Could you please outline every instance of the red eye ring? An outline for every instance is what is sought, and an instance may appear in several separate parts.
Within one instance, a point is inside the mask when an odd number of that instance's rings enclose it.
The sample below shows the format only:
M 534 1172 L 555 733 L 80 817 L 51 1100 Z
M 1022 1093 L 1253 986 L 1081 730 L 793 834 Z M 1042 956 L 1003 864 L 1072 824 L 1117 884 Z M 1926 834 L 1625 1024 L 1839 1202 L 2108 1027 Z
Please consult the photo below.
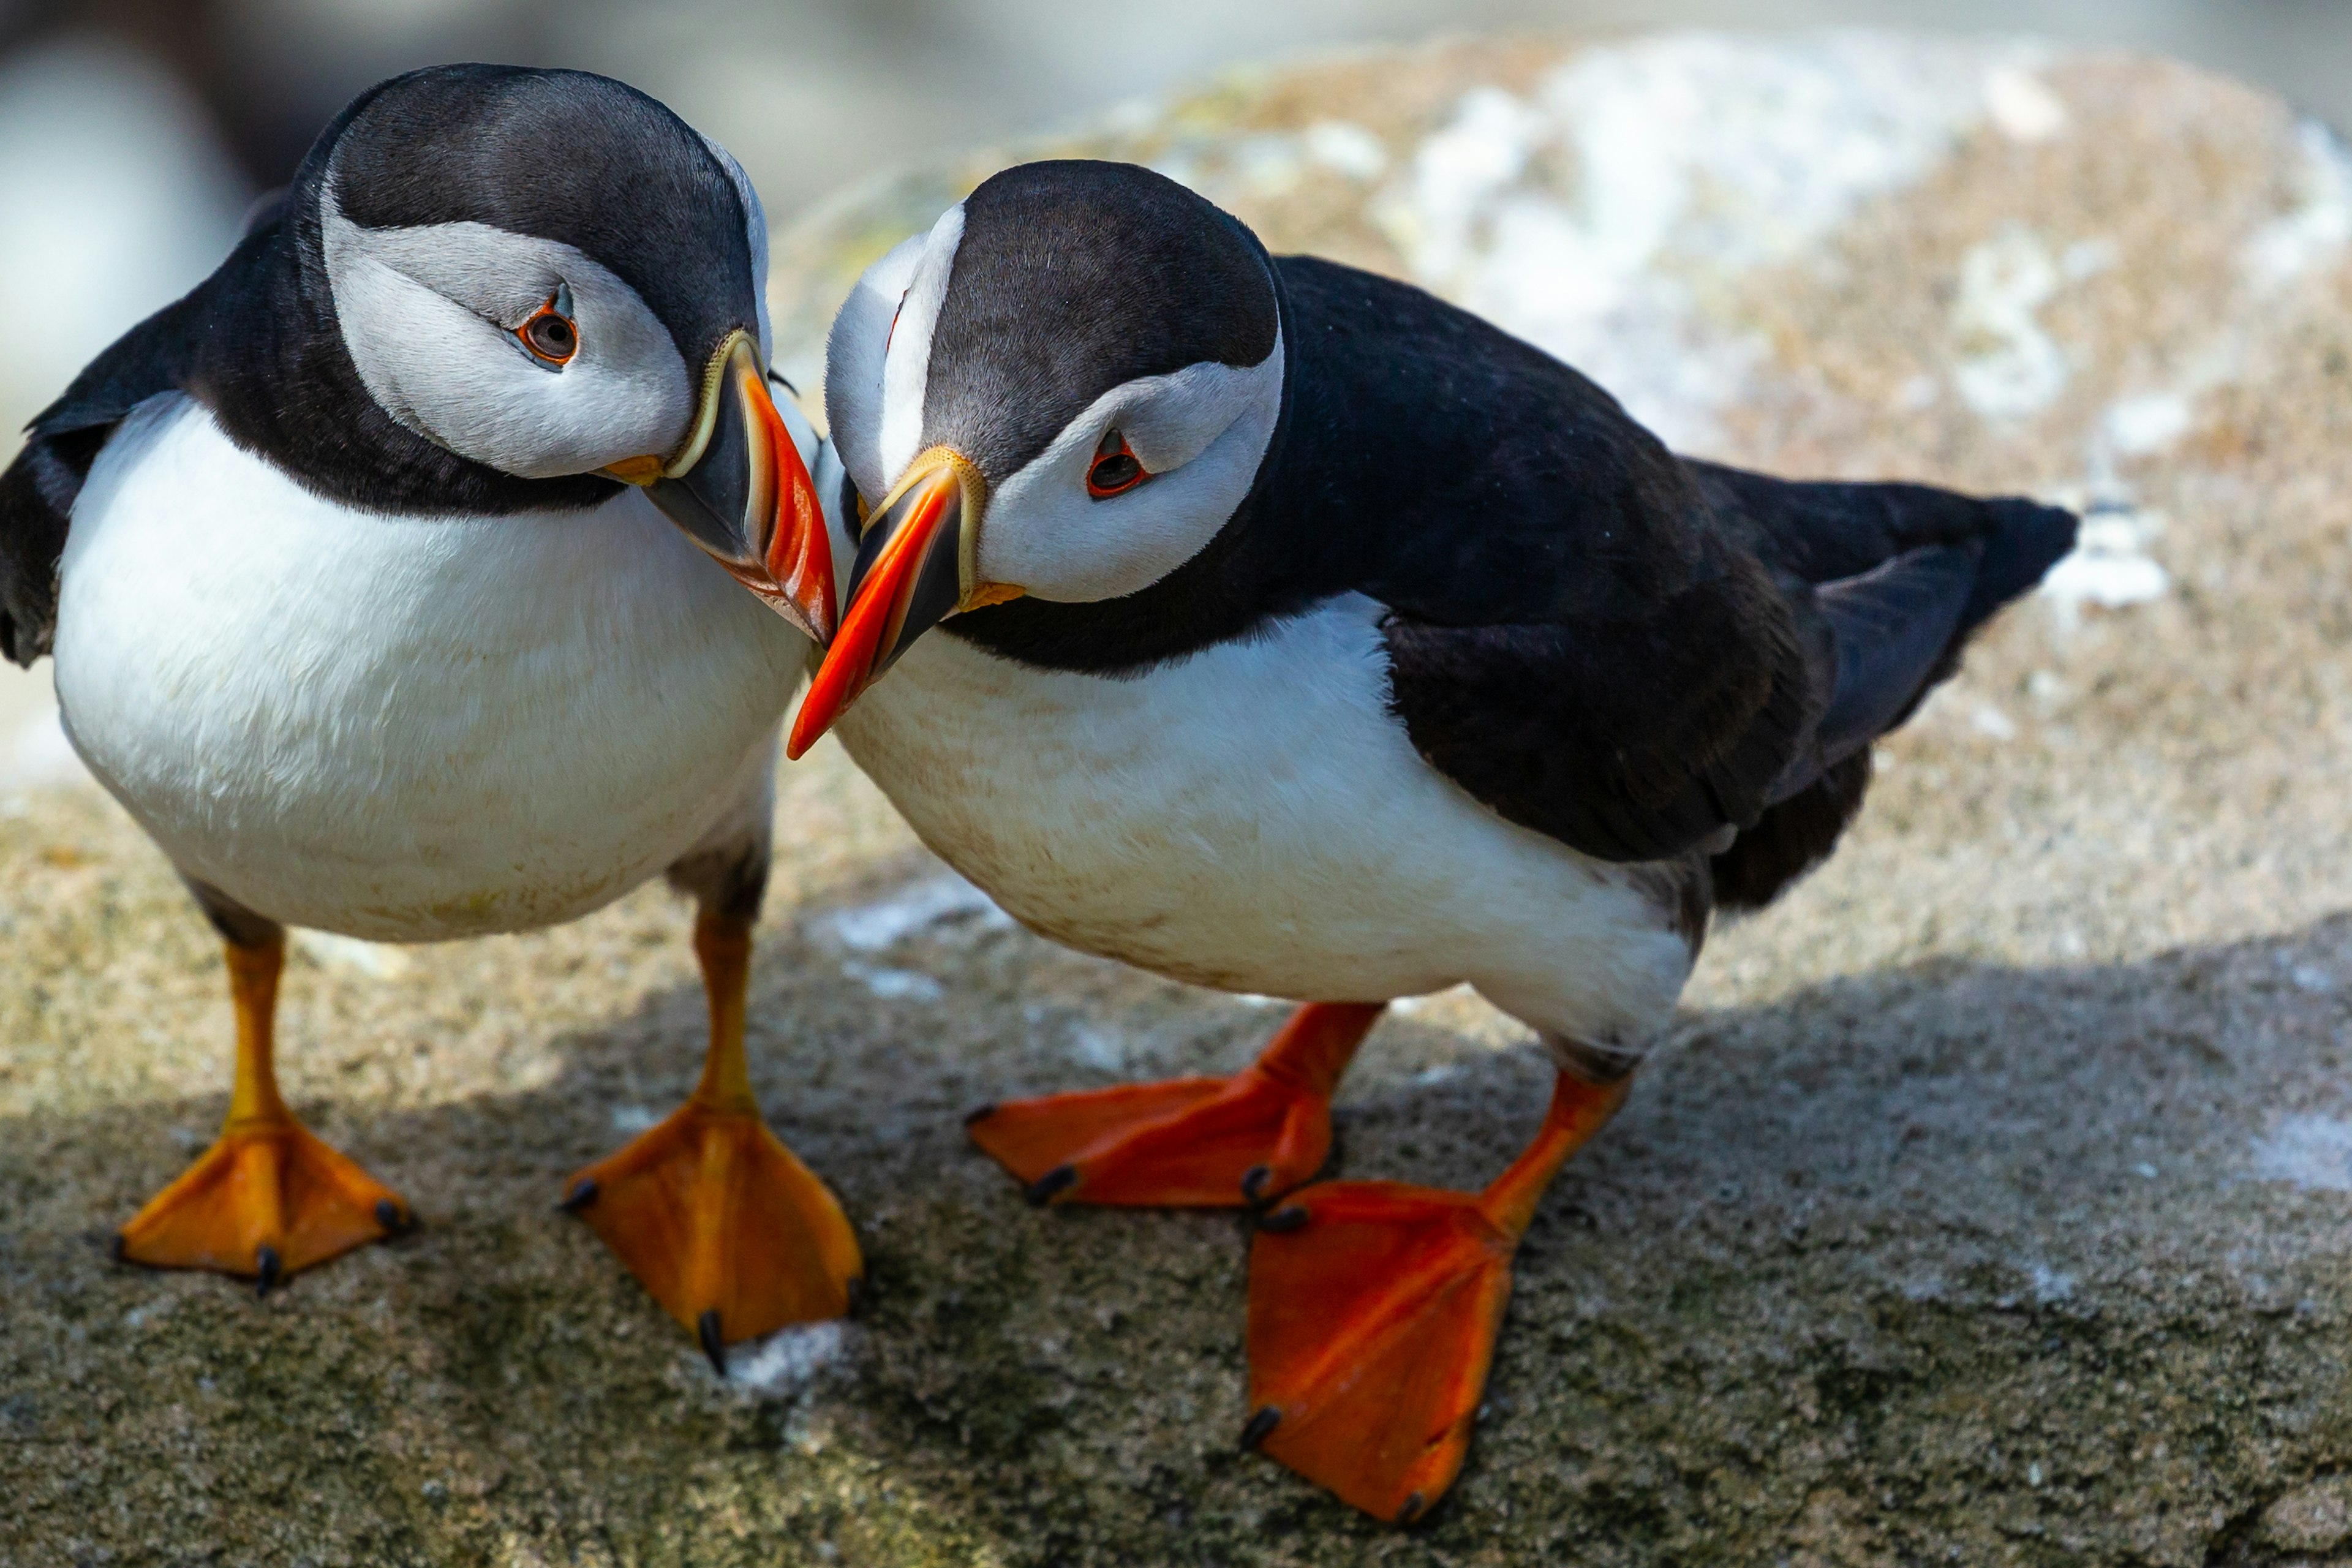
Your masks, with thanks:
M 1122 434 L 1115 428 L 1108 432 L 1099 443 L 1087 478 L 1087 489 L 1090 497 L 1097 500 L 1127 492 L 1152 477 L 1130 450 Z
M 516 330 L 516 335 L 534 356 L 557 367 L 567 363 L 577 355 L 581 342 L 575 323 L 559 305 L 569 305 L 568 290 L 561 289 Z

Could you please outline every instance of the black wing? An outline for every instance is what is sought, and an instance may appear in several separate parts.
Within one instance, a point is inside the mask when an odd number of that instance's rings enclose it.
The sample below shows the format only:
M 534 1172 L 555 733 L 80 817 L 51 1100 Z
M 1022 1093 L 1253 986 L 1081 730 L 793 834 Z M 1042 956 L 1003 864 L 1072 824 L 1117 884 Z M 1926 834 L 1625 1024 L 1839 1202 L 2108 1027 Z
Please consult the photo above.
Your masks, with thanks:
M 1412 503 L 1360 501 L 1355 516 L 1387 513 L 1370 542 L 1381 565 L 1361 587 L 1388 605 L 1394 706 L 1426 760 L 1506 817 L 1609 860 L 1662 859 L 1739 832 L 1715 868 L 1725 902 L 1759 902 L 1825 852 L 1862 798 L 1869 742 L 1902 721 L 1954 667 L 1967 636 L 2073 547 L 2074 517 L 2020 500 L 1986 500 L 1912 484 L 1794 483 L 1675 458 L 1601 390 L 1565 364 L 1401 285 L 1285 263 L 1298 314 L 1327 324 L 1301 343 L 1351 408 L 1379 407 L 1381 428 L 1416 432 Z M 1381 450 L 1364 431 L 1320 437 L 1326 449 Z
M 1394 703 L 1416 748 L 1436 768 L 1504 816 L 1603 859 L 1664 859 L 1760 817 L 1815 726 L 1832 654 L 1820 626 L 1807 624 L 1759 564 L 1733 561 L 1717 574 L 1648 603 L 1627 604 L 1616 614 L 1570 623 L 1446 626 L 1395 610 L 1386 624 Z
M 0 654 L 25 667 L 49 651 L 55 633 L 58 568 L 74 503 L 99 452 L 122 418 L 146 398 L 179 385 L 190 354 L 189 331 L 194 294 L 149 318 L 116 342 L 79 375 L 66 393 L 28 425 L 26 444 L 0 476 Z
M 1605 859 L 1659 858 L 1692 848 L 1730 826 L 1739 836 L 1715 861 L 1717 899 L 1731 906 L 1759 905 L 1827 852 L 1860 803 L 1868 776 L 1867 745 L 1906 719 L 1930 688 L 1954 671 L 1965 639 L 2000 605 L 2032 586 L 2074 543 L 2073 515 L 2017 499 L 1984 500 L 1915 485 L 1791 483 L 1696 463 L 1684 465 L 1706 504 L 1691 526 L 1722 563 L 1715 576 L 1596 621 L 1439 627 L 1401 613 L 1389 625 L 1397 706 L 1427 759 L 1504 816 Z

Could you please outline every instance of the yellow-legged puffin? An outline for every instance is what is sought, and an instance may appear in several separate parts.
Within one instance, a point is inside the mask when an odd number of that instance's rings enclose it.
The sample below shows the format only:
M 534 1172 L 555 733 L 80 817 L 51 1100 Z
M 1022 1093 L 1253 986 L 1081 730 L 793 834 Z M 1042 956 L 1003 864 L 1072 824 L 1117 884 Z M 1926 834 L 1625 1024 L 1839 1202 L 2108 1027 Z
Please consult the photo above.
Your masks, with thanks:
M 677 1114 L 574 1180 L 567 1198 L 717 1361 L 723 1342 L 843 1310 L 862 1264 L 834 1197 L 767 1130 L 745 1074 L 742 1019 L 751 931 L 768 876 L 774 746 L 790 689 L 836 608 L 812 428 L 768 389 L 764 215 L 739 165 L 660 104 L 615 81 L 575 72 L 453 65 L 399 77 L 364 93 L 322 132 L 289 188 L 206 282 L 109 347 L 29 428 L 29 443 L 0 479 L 0 649 L 22 664 L 50 652 L 68 733 L 92 772 L 164 849 L 224 939 L 237 1025 L 235 1087 L 220 1141 L 121 1229 L 119 1257 L 277 1280 L 411 1223 L 405 1203 L 291 1116 L 272 1077 L 274 999 L 289 922 L 382 941 L 435 940 L 538 927 L 583 915 L 657 873 L 693 898 L 712 1029 L 702 1084 Z
M 1045 1203 L 1261 1205 L 1247 1305 L 1252 1416 L 1243 1438 L 1380 1518 L 1411 1520 L 1458 1473 L 1508 1289 L 1510 1257 L 1552 1174 L 1614 1111 L 1690 973 L 1713 910 L 1758 908 L 1829 852 L 1864 798 L 1872 745 L 1953 669 L 1967 637 L 2072 547 L 2074 517 L 2022 500 L 1979 500 L 1909 484 L 1792 483 L 1676 457 L 1573 369 L 1414 288 L 1312 258 L 1271 258 L 1244 226 L 1172 182 L 1130 165 L 1061 161 L 1004 172 L 867 272 L 832 330 L 826 392 L 832 437 L 871 509 L 842 626 L 793 729 L 793 756 L 830 725 L 930 847 L 1036 931 L 1183 980 L 1307 1004 L 1245 1073 L 1005 1104 L 976 1112 L 972 1135 Z M 1328 1151 L 1328 1095 L 1386 1002 L 1465 982 L 1538 1033 L 1559 1068 L 1544 1130 L 1483 1193 L 1312 1179 Z

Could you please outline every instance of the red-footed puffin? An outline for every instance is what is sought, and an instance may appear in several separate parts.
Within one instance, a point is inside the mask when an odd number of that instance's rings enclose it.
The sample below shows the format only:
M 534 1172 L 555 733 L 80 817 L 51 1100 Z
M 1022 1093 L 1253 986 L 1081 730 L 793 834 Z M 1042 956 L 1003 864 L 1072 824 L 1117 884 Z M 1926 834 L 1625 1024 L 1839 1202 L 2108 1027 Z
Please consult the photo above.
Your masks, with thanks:
M 849 605 L 787 745 L 795 756 L 829 725 L 930 847 L 1034 931 L 1179 979 L 1306 1003 L 1244 1073 L 998 1105 L 975 1114 L 971 1135 L 1046 1203 L 1260 1205 L 1247 1308 L 1252 1415 L 1244 1439 L 1380 1518 L 1408 1521 L 1434 1502 L 1460 1468 L 1507 1293 L 1511 1255 L 1551 1176 L 1613 1113 L 1696 961 L 1713 909 L 1756 909 L 1828 854 L 1864 798 L 1872 745 L 1952 670 L 1969 635 L 2072 548 L 2076 520 L 2058 509 L 1900 484 L 1793 483 L 1676 457 L 1574 369 L 1412 287 L 1312 258 L 1272 258 L 1242 224 L 1157 174 L 1115 163 L 1055 161 L 1004 172 L 867 272 L 832 330 L 826 393 L 832 438 L 872 510 L 857 546 Z M 1538 1032 L 1559 1068 L 1542 1132 L 1483 1193 L 1312 1179 L 1328 1152 L 1329 1093 L 1387 1001 L 1465 983 Z

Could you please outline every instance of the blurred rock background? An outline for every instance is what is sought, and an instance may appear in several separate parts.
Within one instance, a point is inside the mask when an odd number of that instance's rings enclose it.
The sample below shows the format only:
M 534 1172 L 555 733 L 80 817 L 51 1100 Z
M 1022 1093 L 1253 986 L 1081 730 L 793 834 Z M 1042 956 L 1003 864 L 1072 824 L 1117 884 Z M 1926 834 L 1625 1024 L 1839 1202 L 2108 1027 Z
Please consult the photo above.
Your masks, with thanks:
M 2032 32 L 2062 41 L 2147 48 L 2253 79 L 2338 126 L 2352 121 L 2352 16 L 2332 0 L 1192 0 L 1107 6 L 1069 0 L 674 0 L 663 5 L 558 0 L 0 0 L 0 462 L 14 452 L 19 428 L 111 337 L 201 278 L 226 250 L 253 195 L 283 183 L 319 127 L 354 92 L 386 75 L 436 60 L 486 58 L 581 67 L 621 77 L 663 99 L 742 158 L 780 225 L 821 195 L 914 157 L 1082 120 L 1124 100 L 1155 94 L 1236 61 L 1456 31 L 1727 26 L 1769 29 L 1847 24 L 1958 31 Z M 73 779 L 79 770 L 58 734 L 46 669 L 26 675 L 0 665 L 0 787 Z

